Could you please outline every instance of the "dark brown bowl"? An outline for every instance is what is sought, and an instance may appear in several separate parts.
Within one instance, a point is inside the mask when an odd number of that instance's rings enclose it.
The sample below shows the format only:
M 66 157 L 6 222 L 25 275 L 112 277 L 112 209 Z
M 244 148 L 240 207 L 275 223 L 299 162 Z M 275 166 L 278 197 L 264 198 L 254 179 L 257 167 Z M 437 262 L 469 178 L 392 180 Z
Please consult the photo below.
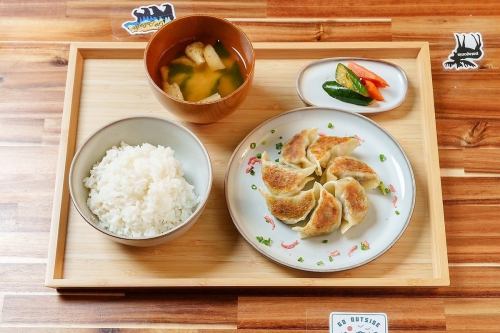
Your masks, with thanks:
M 255 57 L 253 48 L 250 41 L 243 31 L 233 24 L 226 20 L 212 16 L 202 15 L 193 15 L 177 19 L 164 26 L 153 35 L 146 48 L 144 57 L 146 70 L 150 85 L 156 97 L 167 110 L 183 120 L 195 123 L 211 123 L 217 121 L 233 112 L 245 98 L 251 86 L 254 73 Z M 231 94 L 214 102 L 200 103 L 177 100 L 166 94 L 161 88 L 161 79 L 159 71 L 160 61 L 164 60 L 164 55 L 174 55 L 190 42 L 196 40 L 221 40 L 226 47 L 233 48 L 239 53 L 242 63 L 241 69 L 245 79 L 244 83 Z

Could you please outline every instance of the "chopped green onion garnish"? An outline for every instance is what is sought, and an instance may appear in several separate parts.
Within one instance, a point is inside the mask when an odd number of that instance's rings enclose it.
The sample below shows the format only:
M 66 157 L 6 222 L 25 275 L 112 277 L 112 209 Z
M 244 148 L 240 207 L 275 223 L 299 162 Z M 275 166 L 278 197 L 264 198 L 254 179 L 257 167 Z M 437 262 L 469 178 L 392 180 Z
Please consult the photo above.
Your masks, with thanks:
M 315 264 L 318 266 L 323 266 L 324 264 L 324 262 L 323 261 L 319 261 Z
M 256 143 L 254 142 L 253 142 L 250 144 L 250 148 L 253 149 L 257 148 L 256 147 Z
M 328 128 L 331 129 L 335 126 L 330 122 L 328 124 Z
M 257 188 L 258 187 L 254 184 L 252 184 L 251 187 L 253 190 L 256 190 Z
M 323 242 L 321 243 L 325 244 L 328 243 L 328 240 L 326 239 L 321 241 Z
M 390 193 L 390 189 L 386 187 L 384 183 L 383 182 L 382 180 L 377 187 L 378 190 L 384 195 L 386 195 Z
M 297 261 L 302 263 L 303 261 L 304 263 L 304 258 L 303 257 L 299 257 L 297 260 Z
M 274 128 L 273 130 L 272 128 L 271 133 L 274 134 L 276 130 Z
M 333 262 L 333 257 L 331 256 L 329 256 L 329 261 L 332 262 Z
M 275 145 L 276 150 L 281 150 L 283 146 L 283 143 L 280 142 Z
M 258 159 L 261 159 L 262 155 L 261 153 L 257 153 L 256 156 Z
M 267 143 L 264 139 L 262 142 L 261 140 L 261 145 L 266 145 Z
M 395 212 L 396 215 L 400 215 L 400 213 L 397 209 Z
M 265 238 L 261 236 L 257 236 L 256 238 L 258 242 L 262 244 L 267 246 L 271 246 L 272 242 L 271 238 L 265 239 Z
M 387 158 L 386 157 L 384 154 L 380 154 L 379 157 L 380 161 L 382 162 L 386 161 Z
M 385 189 L 384 183 L 381 181 L 377 187 L 377 188 L 382 194 L 386 194 L 384 192 L 384 187 Z
M 281 151 L 276 152 L 278 153 L 279 156 L 281 153 Z
M 281 137 L 280 135 L 279 139 L 283 139 L 282 135 Z
M 252 169 L 249 171 L 250 175 L 254 176 L 255 175 L 255 171 Z
M 279 162 L 279 158 L 278 158 L 274 160 L 276 161 L 274 162 Z
M 362 241 L 360 244 L 361 250 L 365 251 L 369 249 L 370 247 L 369 248 L 369 243 L 366 241 Z

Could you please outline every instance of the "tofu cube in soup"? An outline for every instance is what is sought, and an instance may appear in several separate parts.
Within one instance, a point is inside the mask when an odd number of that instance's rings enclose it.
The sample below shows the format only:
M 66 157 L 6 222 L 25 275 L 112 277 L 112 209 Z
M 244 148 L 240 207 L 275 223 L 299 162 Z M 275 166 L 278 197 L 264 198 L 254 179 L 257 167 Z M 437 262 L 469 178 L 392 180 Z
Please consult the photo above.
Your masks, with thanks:
M 188 45 L 185 50 L 185 54 L 197 65 L 201 65 L 201 64 L 205 63 L 204 52 L 204 44 L 200 42 L 195 42 Z

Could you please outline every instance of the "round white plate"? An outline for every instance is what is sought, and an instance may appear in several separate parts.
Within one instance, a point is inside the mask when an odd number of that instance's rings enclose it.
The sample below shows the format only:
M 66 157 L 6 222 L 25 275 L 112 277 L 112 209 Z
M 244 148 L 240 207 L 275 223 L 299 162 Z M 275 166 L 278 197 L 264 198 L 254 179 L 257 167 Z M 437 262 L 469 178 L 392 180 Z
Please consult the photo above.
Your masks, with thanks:
M 313 62 L 306 66 L 300 73 L 297 80 L 297 90 L 299 96 L 305 104 L 321 107 L 327 107 L 347 111 L 361 113 L 374 113 L 387 111 L 395 108 L 402 104 L 405 98 L 408 87 L 408 82 L 405 72 L 398 66 L 394 64 L 380 60 L 376 60 L 361 58 L 329 58 Z M 389 87 L 381 88 L 380 91 L 386 101 L 373 101 L 369 106 L 361 106 L 348 103 L 335 99 L 328 95 L 321 86 L 326 81 L 331 81 L 335 80 L 335 72 L 338 63 L 342 63 L 346 66 L 349 61 L 353 61 L 380 76 L 389 83 Z
M 411 166 L 404 152 L 395 139 L 370 119 L 358 114 L 325 108 L 310 107 L 293 110 L 270 119 L 261 124 L 246 137 L 235 150 L 230 160 L 225 181 L 225 191 L 228 208 L 235 225 L 244 238 L 256 249 L 264 255 L 277 262 L 290 267 L 306 271 L 327 272 L 345 270 L 365 264 L 387 251 L 400 237 L 409 223 L 415 203 L 415 182 Z M 270 216 L 264 199 L 255 187 L 266 188 L 261 179 L 260 163 L 254 165 L 254 175 L 247 173 L 249 159 L 264 151 L 268 152 L 273 160 L 280 157 L 275 144 L 284 143 L 301 130 L 307 128 L 318 128 L 319 133 L 337 136 L 358 136 L 362 142 L 352 155 L 368 163 L 378 174 L 380 178 L 387 186 L 392 185 L 395 192 L 384 196 L 377 189 L 367 191 L 369 202 L 369 212 L 363 224 L 351 228 L 344 236 L 338 230 L 329 235 L 301 240 L 297 232 L 292 231 L 291 227 L 274 218 L 275 229 L 265 219 L 266 214 Z M 269 246 L 258 241 L 260 237 L 273 240 Z M 281 244 L 288 245 L 298 240 L 299 242 L 293 249 L 286 249 Z M 360 244 L 364 241 L 368 241 L 369 249 L 363 251 Z M 381 162 L 380 153 L 386 157 L 385 161 Z M 338 251 L 338 256 L 331 256 L 333 251 Z M 358 248 L 352 252 L 353 246 Z

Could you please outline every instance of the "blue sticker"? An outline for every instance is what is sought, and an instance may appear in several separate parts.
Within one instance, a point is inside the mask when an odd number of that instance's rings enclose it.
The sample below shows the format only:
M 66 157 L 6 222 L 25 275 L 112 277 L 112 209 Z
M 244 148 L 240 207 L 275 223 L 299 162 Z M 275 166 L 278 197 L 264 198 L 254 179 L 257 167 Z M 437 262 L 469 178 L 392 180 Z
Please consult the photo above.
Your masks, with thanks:
M 168 2 L 160 5 L 150 5 L 134 8 L 131 13 L 132 17 L 134 17 L 134 21 L 123 22 L 122 27 L 132 35 L 149 33 L 154 32 L 159 29 L 164 25 L 175 19 L 175 15 L 174 6 Z
M 484 55 L 483 46 L 483 41 L 481 33 L 478 32 L 474 33 L 454 33 L 456 41 L 455 49 L 449 54 L 448 59 L 443 62 L 443 67 L 446 69 L 453 69 L 457 70 L 468 69 L 476 69 L 478 66 L 475 61 L 482 59 Z

